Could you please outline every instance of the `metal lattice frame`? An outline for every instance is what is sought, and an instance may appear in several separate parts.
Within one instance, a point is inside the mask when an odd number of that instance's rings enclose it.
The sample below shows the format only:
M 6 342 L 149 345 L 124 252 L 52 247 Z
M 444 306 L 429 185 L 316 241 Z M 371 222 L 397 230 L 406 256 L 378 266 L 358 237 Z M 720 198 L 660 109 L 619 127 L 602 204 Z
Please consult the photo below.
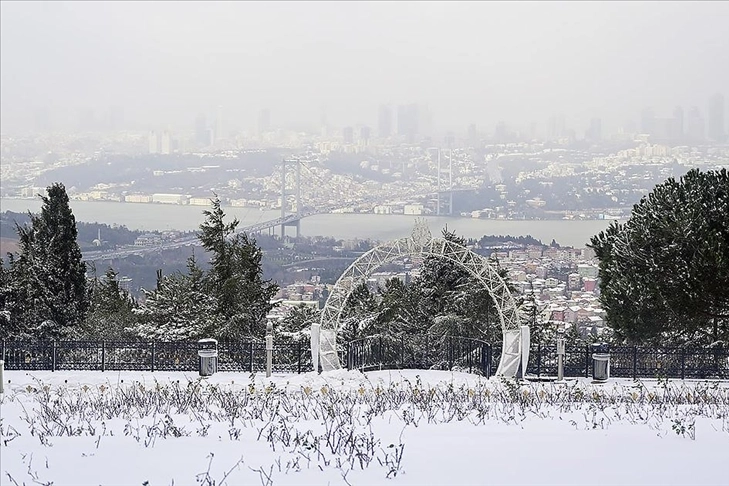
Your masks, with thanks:
M 322 369 L 327 371 L 341 368 L 336 348 L 336 333 L 339 327 L 340 317 L 349 296 L 357 286 L 365 282 L 376 269 L 405 256 L 432 256 L 454 263 L 466 270 L 486 288 L 494 301 L 503 331 L 518 331 L 520 327 L 516 304 L 504 281 L 499 275 L 494 265 L 486 258 L 475 253 L 463 246 L 441 238 L 432 238 L 430 232 L 424 223 L 418 221 L 410 237 L 400 239 L 375 247 L 357 259 L 339 278 L 327 300 L 321 316 L 320 354 Z

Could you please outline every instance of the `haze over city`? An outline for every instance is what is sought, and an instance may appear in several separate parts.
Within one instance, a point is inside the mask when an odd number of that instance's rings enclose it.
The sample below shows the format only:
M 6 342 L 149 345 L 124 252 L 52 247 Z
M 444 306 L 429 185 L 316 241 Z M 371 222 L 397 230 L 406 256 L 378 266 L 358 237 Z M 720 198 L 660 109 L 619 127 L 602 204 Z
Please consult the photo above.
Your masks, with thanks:
M 601 118 L 604 132 L 613 132 L 629 124 L 640 125 L 640 111 L 651 106 L 658 117 L 669 117 L 676 106 L 697 107 L 705 117 L 710 95 L 729 92 L 729 2 L 510 2 L 83 2 L 1 2 L 1 128 L 3 134 L 23 133 L 43 128 L 77 130 L 84 116 L 93 126 L 117 112 L 118 128 L 153 129 L 161 125 L 177 130 L 192 130 L 196 115 L 224 113 L 226 131 L 255 129 L 262 109 L 269 109 L 273 125 L 317 129 L 321 126 L 376 125 L 380 104 L 427 106 L 434 133 L 464 132 L 471 123 L 488 132 L 501 121 L 516 127 L 534 126 L 543 133 L 549 118 L 561 114 L 581 134 L 595 117 Z

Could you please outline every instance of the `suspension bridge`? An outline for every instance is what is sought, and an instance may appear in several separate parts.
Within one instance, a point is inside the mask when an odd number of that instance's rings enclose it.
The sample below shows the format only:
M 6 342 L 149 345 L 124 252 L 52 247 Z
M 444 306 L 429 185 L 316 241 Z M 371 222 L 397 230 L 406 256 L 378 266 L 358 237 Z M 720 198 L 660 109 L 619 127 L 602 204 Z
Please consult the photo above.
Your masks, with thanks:
M 382 202 L 382 198 L 378 196 L 366 196 L 354 199 L 349 195 L 344 202 L 333 204 L 325 204 L 318 207 L 305 207 L 302 203 L 302 169 L 308 172 L 310 177 L 309 184 L 321 190 L 330 185 L 308 167 L 306 157 L 282 160 L 280 179 L 281 215 L 276 218 L 258 222 L 238 228 L 236 233 L 259 234 L 280 227 L 280 234 L 283 239 L 286 235 L 286 227 L 295 227 L 295 236 L 299 237 L 301 220 L 314 215 L 329 213 L 346 208 L 369 208 Z M 172 250 L 198 244 L 200 243 L 196 234 L 151 245 L 138 246 L 132 245 L 111 249 L 88 251 L 83 252 L 83 259 L 89 261 L 110 260 L 136 255 L 140 256 L 165 250 Z M 458 190 L 452 186 L 452 168 L 451 155 L 449 155 L 448 188 L 442 181 L 440 151 L 438 151 L 438 170 L 437 188 L 419 192 L 397 195 L 412 198 L 420 198 L 437 194 L 437 214 L 452 214 L 452 193 Z M 290 195 L 293 197 L 294 211 L 288 211 Z M 292 181 L 294 186 L 291 194 L 287 193 Z M 362 185 L 349 176 L 350 183 Z M 293 168 L 293 181 L 287 180 Z

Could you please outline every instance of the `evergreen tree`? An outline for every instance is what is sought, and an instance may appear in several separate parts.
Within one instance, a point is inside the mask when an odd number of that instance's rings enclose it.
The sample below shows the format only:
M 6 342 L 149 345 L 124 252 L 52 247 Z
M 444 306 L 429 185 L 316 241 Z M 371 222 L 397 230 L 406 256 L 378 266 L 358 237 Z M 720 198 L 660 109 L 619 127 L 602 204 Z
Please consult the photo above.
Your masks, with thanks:
M 607 322 L 615 329 L 617 337 L 634 343 L 679 344 L 689 343 L 711 345 L 726 343 L 729 338 L 729 212 L 729 175 L 726 170 L 702 172 L 693 168 L 678 181 L 672 178 L 657 186 L 633 208 L 630 219 L 624 224 L 613 223 L 604 231 L 593 237 L 590 244 L 599 260 L 600 299 L 606 311 Z
M 263 338 L 265 331 L 265 318 L 273 306 L 270 301 L 278 290 L 278 286 L 269 280 L 262 280 L 262 251 L 248 234 L 235 232 L 239 222 L 235 217 L 229 224 L 224 222 L 225 214 L 221 207 L 219 197 L 214 197 L 211 210 L 203 211 L 207 219 L 200 226 L 201 232 L 199 238 L 204 248 L 211 253 L 210 269 L 206 277 L 207 288 L 216 299 L 218 304 L 217 313 L 223 320 L 223 326 L 217 330 L 217 336 L 226 339 L 243 339 L 253 337 Z
M 48 196 L 40 196 L 43 202 L 40 215 L 29 214 L 30 226 L 15 225 L 19 236 L 20 253 L 17 259 L 12 258 L 10 268 L 10 277 L 15 296 L 10 312 L 12 320 L 18 319 L 12 327 L 19 333 L 39 338 L 59 338 L 64 336 L 83 321 L 89 308 L 89 298 L 85 274 L 86 270 L 77 241 L 77 231 L 75 218 L 69 206 L 69 199 L 62 183 L 55 183 L 47 188 Z
M 138 316 L 139 322 L 131 331 L 141 338 L 147 340 L 176 341 L 195 340 L 212 336 L 223 322 L 218 312 L 218 303 L 215 297 L 206 290 L 204 279 L 204 274 L 192 255 L 187 262 L 187 274 L 178 272 L 170 276 L 159 276 L 157 288 L 152 292 L 144 290 L 145 300 L 141 305 L 134 309 L 134 313 Z
M 94 277 L 91 281 L 91 296 L 90 311 L 80 330 L 79 337 L 87 339 L 120 340 L 131 338 L 133 334 L 128 330 L 136 324 L 136 318 L 133 312 L 135 305 L 134 300 L 126 290 L 121 287 L 118 278 L 118 273 L 109 266 L 103 278 Z

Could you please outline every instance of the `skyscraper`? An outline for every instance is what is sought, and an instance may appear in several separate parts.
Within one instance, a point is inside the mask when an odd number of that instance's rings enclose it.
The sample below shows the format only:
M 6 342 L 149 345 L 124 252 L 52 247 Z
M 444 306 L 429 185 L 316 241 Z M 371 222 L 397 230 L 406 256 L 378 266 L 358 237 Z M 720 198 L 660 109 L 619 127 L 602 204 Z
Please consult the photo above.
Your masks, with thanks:
M 682 106 L 677 106 L 673 112 L 672 126 L 671 133 L 671 139 L 675 141 L 682 140 L 684 137 L 684 112 Z
M 343 129 L 343 139 L 345 144 L 353 144 L 354 142 L 354 131 L 353 127 L 349 126 Z
M 687 117 L 687 135 L 690 140 L 694 142 L 704 141 L 705 136 L 704 125 L 704 121 L 697 106 L 694 106 L 689 109 Z
M 590 125 L 588 129 L 585 134 L 585 139 L 589 141 L 600 141 L 602 137 L 601 118 L 591 118 Z
M 419 120 L 418 104 L 398 105 L 397 118 L 397 135 L 404 137 L 407 143 L 414 143 L 419 132 L 419 128 L 418 124 Z
M 378 118 L 378 137 L 383 138 L 389 138 L 392 134 L 392 121 L 393 115 L 391 107 L 388 105 L 381 105 L 379 109 Z
M 721 93 L 716 93 L 709 98 L 708 109 L 708 128 L 707 133 L 710 140 L 717 142 L 722 142 L 726 140 L 725 125 L 725 113 L 724 98 Z
M 215 123 L 214 136 L 215 141 L 222 140 L 224 138 L 223 131 L 223 108 L 220 104 L 217 108 Z
M 200 147 L 204 147 L 208 146 L 209 142 L 209 136 L 207 130 L 207 123 L 206 118 L 204 114 L 199 114 L 195 120 L 195 137 L 196 145 Z
M 264 133 L 270 131 L 271 127 L 271 116 L 269 108 L 265 108 L 260 111 L 258 117 L 257 130 L 259 136 Z
M 155 154 L 159 153 L 159 139 L 157 133 L 154 131 L 150 131 L 148 138 L 148 150 L 150 154 Z

